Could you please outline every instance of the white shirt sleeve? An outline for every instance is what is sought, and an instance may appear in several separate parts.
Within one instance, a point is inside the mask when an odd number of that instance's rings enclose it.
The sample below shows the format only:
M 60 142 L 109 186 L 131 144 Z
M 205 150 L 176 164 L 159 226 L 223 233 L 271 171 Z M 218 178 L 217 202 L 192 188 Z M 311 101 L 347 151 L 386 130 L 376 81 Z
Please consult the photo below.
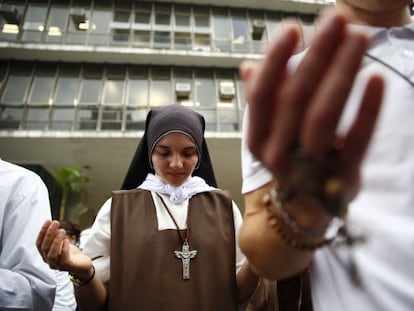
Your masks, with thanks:
M 57 287 L 55 300 L 52 311 L 76 311 L 77 304 L 74 293 L 74 288 L 72 282 L 70 281 L 69 274 L 67 271 L 54 270 L 55 274 L 55 278 L 57 283 Z
M 242 131 L 241 151 L 242 163 L 242 176 L 243 180 L 242 185 L 242 193 L 245 194 L 254 190 L 271 181 L 272 179 L 272 175 L 251 153 L 248 148 L 247 143 L 248 121 L 248 105 L 246 105 L 244 116 Z
M 108 282 L 110 277 L 110 248 L 111 230 L 110 226 L 111 218 L 111 198 L 109 198 L 100 209 L 92 226 L 86 240 L 82 251 L 93 260 L 93 263 L 95 267 L 96 273 L 104 283 Z
M 46 220 L 51 218 L 48 190 L 38 175 L 20 167 L 0 160 L 0 283 L 0 310 L 10 309 L 29 310 L 51 310 L 54 301 L 56 284 L 53 272 L 43 260 L 35 245 L 36 238 L 41 227 Z

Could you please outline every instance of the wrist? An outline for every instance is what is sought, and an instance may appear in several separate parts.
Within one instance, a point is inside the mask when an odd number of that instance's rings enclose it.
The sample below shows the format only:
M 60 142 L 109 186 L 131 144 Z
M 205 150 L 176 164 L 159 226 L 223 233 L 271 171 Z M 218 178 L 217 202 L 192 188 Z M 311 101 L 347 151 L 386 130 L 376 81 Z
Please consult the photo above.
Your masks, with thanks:
M 95 275 L 95 267 L 92 265 L 89 269 L 87 274 L 83 275 L 79 274 L 74 274 L 70 272 L 69 273 L 70 280 L 71 280 L 73 284 L 77 287 L 80 287 L 85 285 L 91 282 Z

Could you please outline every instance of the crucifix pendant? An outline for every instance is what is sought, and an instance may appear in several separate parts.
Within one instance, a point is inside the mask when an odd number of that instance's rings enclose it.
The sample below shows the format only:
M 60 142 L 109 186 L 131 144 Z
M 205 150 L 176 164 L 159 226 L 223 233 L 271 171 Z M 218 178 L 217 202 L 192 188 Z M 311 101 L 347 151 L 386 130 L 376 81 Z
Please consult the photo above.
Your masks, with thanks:
M 175 256 L 179 259 L 181 259 L 183 268 L 182 276 L 184 280 L 189 280 L 190 278 L 190 260 L 196 256 L 197 252 L 197 250 L 189 250 L 189 244 L 187 240 L 186 239 L 183 243 L 181 251 L 174 251 Z

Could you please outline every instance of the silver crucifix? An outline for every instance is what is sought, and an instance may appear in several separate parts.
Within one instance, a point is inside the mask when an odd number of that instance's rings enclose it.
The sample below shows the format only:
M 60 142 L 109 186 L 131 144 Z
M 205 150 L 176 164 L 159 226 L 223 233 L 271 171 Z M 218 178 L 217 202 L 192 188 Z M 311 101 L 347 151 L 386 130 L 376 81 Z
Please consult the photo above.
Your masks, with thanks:
M 183 279 L 186 280 L 190 279 L 190 260 L 196 256 L 197 252 L 197 250 L 189 250 L 189 245 L 187 240 L 185 240 L 182 246 L 182 250 L 180 251 L 174 251 L 176 257 L 180 259 L 181 259 L 183 268 Z

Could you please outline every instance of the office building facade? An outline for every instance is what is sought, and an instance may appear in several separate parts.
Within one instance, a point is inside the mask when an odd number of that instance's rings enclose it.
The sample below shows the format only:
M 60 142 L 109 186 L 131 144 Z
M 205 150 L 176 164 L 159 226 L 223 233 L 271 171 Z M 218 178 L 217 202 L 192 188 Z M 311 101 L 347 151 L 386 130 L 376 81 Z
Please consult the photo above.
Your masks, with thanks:
M 220 187 L 230 190 L 241 208 L 240 134 L 245 103 L 243 86 L 237 68 L 244 59 L 259 60 L 272 36 L 283 25 L 286 18 L 295 18 L 301 23 L 303 38 L 298 50 L 303 49 L 314 30 L 313 21 L 319 11 L 333 4 L 333 1 L 242 0 L 220 1 L 198 1 L 34 0 L 18 1 L 0 0 L 0 158 L 17 163 L 40 166 L 52 175 L 61 167 L 76 167 L 86 172 L 90 178 L 68 216 L 83 225 L 88 223 L 111 191 L 118 188 L 144 128 L 146 113 L 152 108 L 172 104 L 186 105 L 200 112 L 206 119 L 206 133 Z

